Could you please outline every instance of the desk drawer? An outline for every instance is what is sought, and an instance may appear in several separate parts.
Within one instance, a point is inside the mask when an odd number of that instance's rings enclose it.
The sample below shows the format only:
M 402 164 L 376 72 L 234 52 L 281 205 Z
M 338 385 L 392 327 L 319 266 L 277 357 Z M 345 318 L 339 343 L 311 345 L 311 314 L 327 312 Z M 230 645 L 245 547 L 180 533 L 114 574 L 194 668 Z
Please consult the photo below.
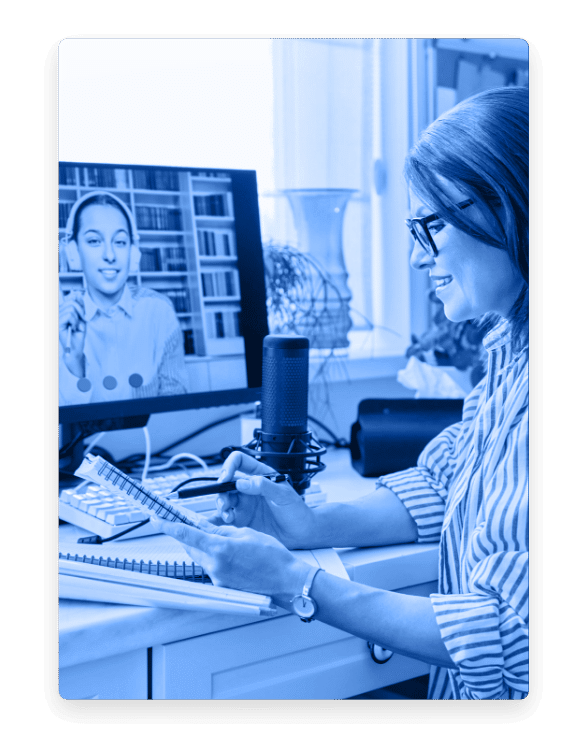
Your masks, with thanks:
M 148 653 L 146 648 L 131 652 L 63 668 L 59 672 L 59 694 L 64 700 L 93 699 L 129 700 L 136 699 L 148 699 Z
M 153 651 L 153 699 L 342 699 L 428 673 L 429 665 L 395 654 L 385 665 L 378 665 L 371 660 L 366 642 L 341 631 L 317 622 L 305 625 L 294 614 L 246 626 L 156 647 Z

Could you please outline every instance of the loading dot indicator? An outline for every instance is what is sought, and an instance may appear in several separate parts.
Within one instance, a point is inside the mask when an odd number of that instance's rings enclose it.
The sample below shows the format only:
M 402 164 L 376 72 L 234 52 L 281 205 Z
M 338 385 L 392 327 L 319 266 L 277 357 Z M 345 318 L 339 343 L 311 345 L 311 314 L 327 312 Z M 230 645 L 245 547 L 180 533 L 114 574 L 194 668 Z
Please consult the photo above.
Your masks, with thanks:
M 134 388 L 136 388 L 140 387 L 143 383 L 143 379 L 141 375 L 137 373 L 134 373 L 130 375 L 128 380 L 130 385 Z
M 113 390 L 117 385 L 117 380 L 112 376 L 106 376 L 103 380 L 103 385 L 106 389 L 111 390 Z
M 82 392 L 88 392 L 91 388 L 92 385 L 89 379 L 82 377 L 77 382 L 77 388 Z

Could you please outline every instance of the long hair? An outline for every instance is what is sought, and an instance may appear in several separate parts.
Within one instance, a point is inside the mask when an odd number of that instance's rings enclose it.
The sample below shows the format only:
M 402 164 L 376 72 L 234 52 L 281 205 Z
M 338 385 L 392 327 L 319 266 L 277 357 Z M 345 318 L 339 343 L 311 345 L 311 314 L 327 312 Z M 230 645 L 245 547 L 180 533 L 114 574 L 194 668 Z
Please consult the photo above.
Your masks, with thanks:
M 486 91 L 465 100 L 433 122 L 423 133 L 406 158 L 405 176 L 417 195 L 447 222 L 488 245 L 505 250 L 525 283 L 510 313 L 513 348 L 517 350 L 526 345 L 528 340 L 529 288 L 529 93 L 526 87 L 504 87 Z M 482 226 L 472 222 L 467 215 L 459 212 L 438 178 L 443 178 L 475 201 L 483 219 Z M 496 316 L 488 314 L 483 322 L 496 320 Z

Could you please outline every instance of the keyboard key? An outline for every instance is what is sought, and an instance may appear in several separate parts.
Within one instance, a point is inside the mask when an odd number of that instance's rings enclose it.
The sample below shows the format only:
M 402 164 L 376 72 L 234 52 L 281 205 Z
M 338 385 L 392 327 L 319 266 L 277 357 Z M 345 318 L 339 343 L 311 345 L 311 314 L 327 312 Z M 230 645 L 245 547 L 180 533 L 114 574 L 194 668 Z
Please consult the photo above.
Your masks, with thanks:
M 95 505 L 102 504 L 101 500 L 88 497 L 83 497 L 85 498 L 79 499 L 72 504 L 77 507 L 77 508 L 84 512 L 89 512 L 91 508 Z
M 92 505 L 87 509 L 87 513 L 91 515 L 100 519 L 105 519 L 105 513 L 108 511 L 115 511 L 117 508 L 116 504 L 112 503 L 101 503 L 99 502 Z
M 129 518 L 129 522 L 133 523 L 140 522 L 144 520 L 148 519 L 148 515 L 140 510 L 131 510 L 128 514 Z
M 92 498 L 87 496 L 84 494 L 76 494 L 70 498 L 69 503 L 73 506 L 80 509 L 83 503 L 89 504 L 92 502 Z
M 116 509 L 112 510 L 106 510 L 104 513 L 104 518 L 106 522 L 113 525 L 117 525 L 126 524 L 130 522 L 129 518 L 129 514 L 120 509 Z

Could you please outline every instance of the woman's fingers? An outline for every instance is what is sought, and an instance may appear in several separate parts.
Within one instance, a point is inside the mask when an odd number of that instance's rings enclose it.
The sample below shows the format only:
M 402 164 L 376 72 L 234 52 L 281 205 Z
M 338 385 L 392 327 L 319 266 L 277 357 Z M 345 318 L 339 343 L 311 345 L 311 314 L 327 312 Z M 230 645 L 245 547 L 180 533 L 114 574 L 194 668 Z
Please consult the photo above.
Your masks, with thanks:
M 233 493 L 220 494 L 216 503 L 218 516 L 221 518 L 223 524 L 225 523 L 229 524 L 235 521 L 235 508 L 238 504 L 238 495 Z
M 248 475 L 265 474 L 274 473 L 273 469 L 263 463 L 248 455 L 241 452 L 232 452 L 226 460 L 220 473 L 218 481 L 222 482 L 226 480 L 233 480 L 237 471 Z
M 288 483 L 277 483 L 261 475 L 255 475 L 248 478 L 240 478 L 236 480 L 236 486 L 238 491 L 247 495 L 262 496 L 269 501 L 281 506 L 289 505 L 298 503 L 298 495 Z
M 67 338 L 66 333 L 70 327 L 73 334 L 79 333 L 84 334 L 86 327 L 86 323 L 84 319 L 84 308 L 81 303 L 71 300 L 61 306 L 59 313 L 59 324 L 60 338 L 65 341 L 66 346 Z
M 160 528 L 163 533 L 175 539 L 181 543 L 189 555 L 193 562 L 203 567 L 209 575 L 212 568 L 211 552 L 216 542 L 221 540 L 220 536 L 214 534 L 214 532 L 208 532 L 204 530 L 179 523 L 174 523 L 160 519 Z M 211 530 L 216 530 L 215 526 L 210 524 Z

